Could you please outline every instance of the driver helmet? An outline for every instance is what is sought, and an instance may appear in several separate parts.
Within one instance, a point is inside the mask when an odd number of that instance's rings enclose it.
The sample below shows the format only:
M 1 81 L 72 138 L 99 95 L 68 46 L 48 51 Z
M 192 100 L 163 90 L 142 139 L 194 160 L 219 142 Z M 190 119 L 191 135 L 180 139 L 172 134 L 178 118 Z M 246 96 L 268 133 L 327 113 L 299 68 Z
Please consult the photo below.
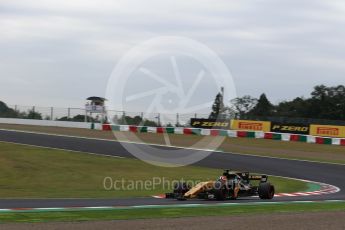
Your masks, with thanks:
M 224 181 L 228 180 L 227 179 L 227 177 L 225 176 L 221 176 L 220 175 L 219 180 Z

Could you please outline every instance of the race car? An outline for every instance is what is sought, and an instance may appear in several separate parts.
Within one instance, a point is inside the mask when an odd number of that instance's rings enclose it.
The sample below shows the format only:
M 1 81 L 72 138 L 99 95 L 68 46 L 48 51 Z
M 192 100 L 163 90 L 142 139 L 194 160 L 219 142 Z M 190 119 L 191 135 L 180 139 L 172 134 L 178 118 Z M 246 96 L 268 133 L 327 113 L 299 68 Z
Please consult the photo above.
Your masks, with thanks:
M 268 182 L 268 175 L 252 175 L 248 172 L 236 172 L 228 170 L 224 170 L 223 174 L 215 181 L 209 181 L 198 183 L 195 187 L 190 187 L 186 182 L 180 182 L 175 184 L 173 192 L 165 194 L 166 199 L 173 199 L 184 200 L 196 198 L 198 199 L 219 200 L 234 200 L 240 197 L 244 197 L 259 196 L 260 199 L 273 199 L 275 193 L 275 189 L 273 185 Z M 253 185 L 251 182 L 254 181 L 259 181 L 259 185 Z

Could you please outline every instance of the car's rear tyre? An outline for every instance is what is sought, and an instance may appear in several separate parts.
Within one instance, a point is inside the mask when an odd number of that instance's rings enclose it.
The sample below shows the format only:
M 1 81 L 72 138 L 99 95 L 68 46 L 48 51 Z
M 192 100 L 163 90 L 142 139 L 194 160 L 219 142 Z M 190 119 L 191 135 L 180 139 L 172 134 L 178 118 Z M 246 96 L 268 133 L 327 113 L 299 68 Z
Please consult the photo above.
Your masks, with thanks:
M 227 191 L 224 185 L 221 184 L 221 182 L 216 182 L 215 184 L 214 193 L 216 200 L 217 200 L 221 201 L 226 199 L 227 197 Z
M 188 192 L 190 189 L 190 188 L 186 183 L 182 182 L 179 182 L 174 185 L 174 190 L 173 192 L 178 200 L 185 200 L 184 194 Z
M 275 193 L 275 189 L 274 186 L 267 182 L 263 182 L 265 183 L 260 183 L 258 188 L 258 192 L 260 199 L 271 199 L 273 198 Z

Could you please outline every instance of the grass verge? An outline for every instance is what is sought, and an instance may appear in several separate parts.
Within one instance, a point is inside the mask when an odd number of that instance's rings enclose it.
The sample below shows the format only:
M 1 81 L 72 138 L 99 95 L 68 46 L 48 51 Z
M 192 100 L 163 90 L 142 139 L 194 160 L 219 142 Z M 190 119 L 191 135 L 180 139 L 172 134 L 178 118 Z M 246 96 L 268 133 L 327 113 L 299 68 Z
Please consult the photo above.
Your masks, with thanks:
M 250 204 L 230 206 L 205 206 L 181 208 L 164 208 L 152 209 L 154 208 L 136 209 L 110 210 L 84 211 L 43 212 L 26 212 L 4 213 L 0 213 L 0 223 L 19 222 L 48 222 L 81 221 L 104 220 L 120 220 L 139 219 L 162 218 L 175 218 L 182 217 L 205 216 L 215 216 L 244 215 L 267 214 L 306 212 L 345 211 L 345 202 L 315 202 L 311 203 L 298 203 L 276 204 L 270 204 L 256 205 Z
M 151 165 L 135 159 L 125 159 L 105 157 L 73 152 L 43 148 L 7 143 L 0 143 L 0 198 L 111 198 L 134 197 L 142 197 L 160 194 L 170 191 L 165 183 L 158 183 L 145 188 L 144 184 L 139 184 L 136 189 L 133 189 L 133 183 L 140 181 L 148 181 L 153 183 L 154 179 L 168 181 L 184 179 L 196 181 L 213 180 L 221 174 L 221 170 L 190 166 L 186 167 L 174 168 L 159 167 Z M 308 189 L 308 184 L 300 181 L 293 180 L 276 177 L 270 177 L 269 179 L 275 186 L 277 192 L 293 192 L 304 191 Z M 121 181 L 117 186 L 121 189 L 111 189 L 108 191 L 104 189 L 104 178 L 109 177 L 114 181 Z M 112 185 L 107 183 L 106 187 L 108 188 Z M 121 184 L 123 178 L 124 185 Z

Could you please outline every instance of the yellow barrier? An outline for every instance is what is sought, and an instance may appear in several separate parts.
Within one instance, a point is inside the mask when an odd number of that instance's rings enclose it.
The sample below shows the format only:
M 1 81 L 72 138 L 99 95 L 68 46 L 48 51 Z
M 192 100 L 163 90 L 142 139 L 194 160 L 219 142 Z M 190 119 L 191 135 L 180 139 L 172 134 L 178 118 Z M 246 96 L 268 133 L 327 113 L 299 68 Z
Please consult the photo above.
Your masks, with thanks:
M 310 125 L 310 135 L 317 136 L 333 137 L 344 138 L 345 136 L 345 126 L 341 126 L 323 125 Z
M 236 130 L 244 130 L 255 131 L 259 131 L 270 132 L 271 126 L 271 122 L 265 121 L 260 121 L 242 120 L 232 120 L 231 123 L 231 129 Z

